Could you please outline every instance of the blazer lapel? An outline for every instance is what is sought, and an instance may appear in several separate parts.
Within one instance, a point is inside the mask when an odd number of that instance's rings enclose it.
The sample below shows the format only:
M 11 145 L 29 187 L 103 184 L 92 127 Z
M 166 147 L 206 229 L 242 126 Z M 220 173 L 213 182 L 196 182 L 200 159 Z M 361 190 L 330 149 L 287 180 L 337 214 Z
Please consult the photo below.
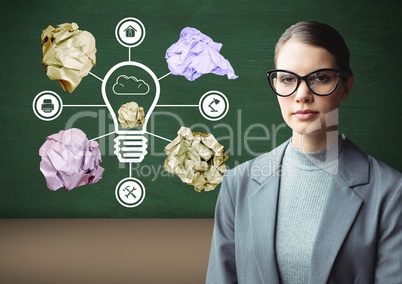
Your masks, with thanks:
M 322 215 L 312 254 L 312 263 L 310 271 L 310 283 L 326 283 L 336 256 L 348 232 L 354 221 L 362 203 L 362 200 L 350 189 L 349 185 L 343 183 L 338 178 L 334 178 L 331 186 L 331 190 L 329 194 L 328 201 L 324 209 L 323 215 Z
M 369 168 L 367 156 L 360 151 L 350 140 L 345 139 L 339 159 L 339 171 L 337 175 L 333 177 L 330 186 L 330 192 L 321 219 L 312 254 L 312 263 L 310 271 L 310 283 L 327 283 L 332 267 L 338 252 L 357 216 L 360 208 L 363 202 L 351 187 L 361 184 L 369 183 Z
M 280 283 L 275 251 L 275 242 L 276 220 L 278 196 L 281 170 L 280 169 L 281 161 L 288 142 L 285 142 L 275 150 L 276 152 L 271 153 L 262 159 L 260 163 L 252 166 L 256 169 L 261 169 L 254 172 L 253 179 L 258 184 L 256 190 L 250 194 L 249 201 L 249 212 L 251 229 L 252 241 L 256 265 L 261 279 L 261 283 Z

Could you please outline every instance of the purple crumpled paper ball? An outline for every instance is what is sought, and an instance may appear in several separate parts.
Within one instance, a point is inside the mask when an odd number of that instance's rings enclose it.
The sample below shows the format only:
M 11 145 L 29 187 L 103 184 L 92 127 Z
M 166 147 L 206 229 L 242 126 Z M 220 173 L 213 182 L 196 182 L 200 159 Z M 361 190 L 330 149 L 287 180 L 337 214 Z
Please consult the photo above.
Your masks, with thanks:
M 204 74 L 211 73 L 219 75 L 227 75 L 228 79 L 234 79 L 239 78 L 235 74 L 231 64 L 219 52 L 223 44 L 214 42 L 211 38 L 194 28 L 186 27 L 181 31 L 179 40 L 167 49 L 165 57 L 167 59 L 168 67 L 172 74 L 185 76 L 189 81 L 193 81 Z
M 55 134 L 48 136 L 45 142 L 39 150 L 39 155 L 41 156 L 40 169 L 45 177 L 48 188 L 52 190 L 56 190 L 62 186 L 69 191 L 76 187 L 83 185 L 97 182 L 102 176 L 104 169 L 99 164 L 101 161 L 101 154 L 96 141 L 89 141 L 83 131 L 76 128 L 66 130 L 62 130 Z

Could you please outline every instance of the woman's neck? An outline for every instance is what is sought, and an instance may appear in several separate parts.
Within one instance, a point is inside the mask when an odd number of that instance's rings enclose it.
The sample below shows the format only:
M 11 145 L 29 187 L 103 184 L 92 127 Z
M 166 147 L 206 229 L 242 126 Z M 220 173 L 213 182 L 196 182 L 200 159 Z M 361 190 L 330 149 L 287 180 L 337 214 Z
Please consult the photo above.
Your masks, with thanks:
M 323 132 L 311 134 L 301 134 L 294 132 L 293 133 L 291 141 L 294 146 L 301 151 L 307 153 L 312 152 L 316 152 L 327 148 L 332 145 L 338 141 L 338 130 L 327 132 Z

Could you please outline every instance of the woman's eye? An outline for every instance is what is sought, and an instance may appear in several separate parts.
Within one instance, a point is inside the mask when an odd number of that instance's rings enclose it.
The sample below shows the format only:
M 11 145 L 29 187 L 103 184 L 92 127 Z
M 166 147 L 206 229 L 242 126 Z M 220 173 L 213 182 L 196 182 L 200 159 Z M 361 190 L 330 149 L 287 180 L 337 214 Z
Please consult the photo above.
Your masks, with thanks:
M 295 82 L 295 77 L 291 76 L 285 76 L 280 78 L 280 82 L 286 84 L 291 84 Z
M 314 74 L 308 79 L 311 81 L 317 82 L 320 83 L 324 83 L 330 81 L 330 77 L 326 74 L 322 73 L 316 73 L 318 74 Z

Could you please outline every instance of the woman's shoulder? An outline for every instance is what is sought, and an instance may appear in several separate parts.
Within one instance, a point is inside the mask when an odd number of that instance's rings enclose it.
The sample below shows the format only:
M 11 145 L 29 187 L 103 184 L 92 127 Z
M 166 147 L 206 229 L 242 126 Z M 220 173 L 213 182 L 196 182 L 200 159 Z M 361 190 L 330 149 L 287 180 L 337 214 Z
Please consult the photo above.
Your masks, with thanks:
M 345 161 L 348 166 L 353 168 L 358 171 L 361 172 L 367 171 L 370 176 L 373 176 L 387 180 L 393 179 L 402 182 L 402 173 L 383 162 L 370 155 L 367 154 L 352 142 L 350 139 L 343 135 L 345 141 L 343 148 L 345 148 L 342 152 L 345 154 L 341 155 L 341 164 Z
M 377 202 L 386 202 L 392 199 L 393 196 L 402 195 L 402 173 L 383 162 L 365 153 L 353 143 L 350 139 L 346 138 L 343 145 L 339 165 L 339 175 L 361 198 L 367 202 L 370 200 Z
M 396 186 L 395 182 L 402 185 L 402 173 L 382 161 L 379 160 L 372 156 L 368 155 L 369 163 L 370 163 L 371 175 L 386 181 L 394 183 Z

